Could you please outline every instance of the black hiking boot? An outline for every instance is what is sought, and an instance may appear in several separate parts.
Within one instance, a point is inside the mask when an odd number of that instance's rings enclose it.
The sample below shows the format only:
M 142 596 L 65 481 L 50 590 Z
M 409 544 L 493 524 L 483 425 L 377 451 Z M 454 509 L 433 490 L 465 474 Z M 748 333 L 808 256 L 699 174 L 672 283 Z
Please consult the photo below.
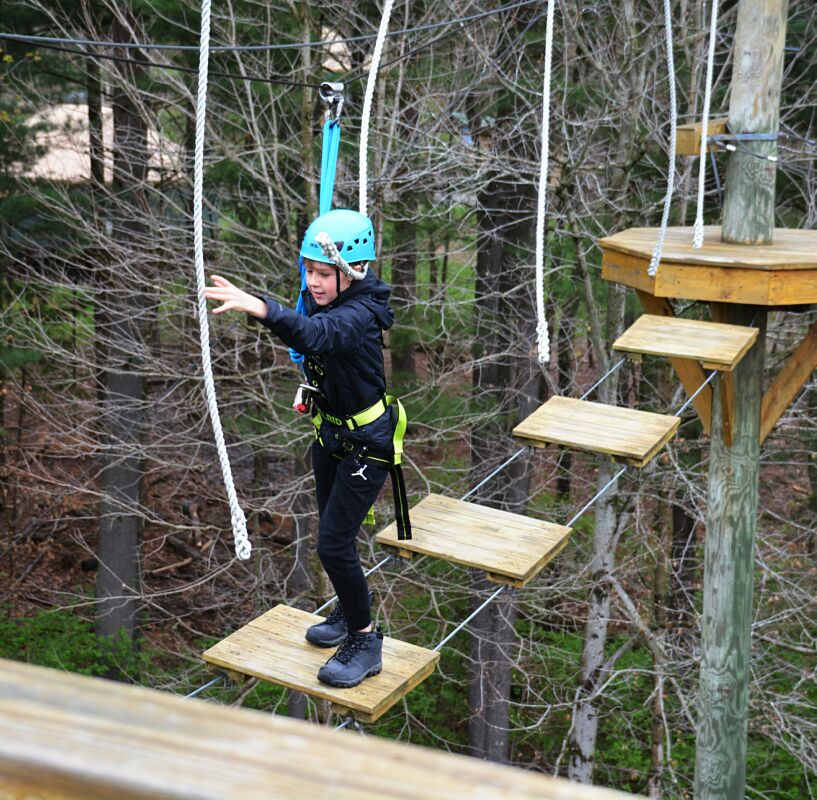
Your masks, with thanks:
M 379 674 L 382 669 L 382 645 L 383 635 L 379 630 L 369 632 L 350 632 L 344 642 L 338 650 L 318 672 L 318 680 L 329 685 L 344 688 L 350 688 L 358 685 L 367 677 Z
M 348 624 L 344 612 L 338 602 L 330 615 L 322 622 L 309 627 L 306 632 L 305 637 L 310 643 L 320 647 L 332 647 L 340 644 L 348 636 Z M 373 592 L 369 592 L 370 607 L 373 602 Z
M 309 642 L 319 647 L 331 647 L 340 644 L 347 637 L 348 629 L 346 617 L 339 603 L 323 622 L 310 626 L 307 630 L 305 636 Z

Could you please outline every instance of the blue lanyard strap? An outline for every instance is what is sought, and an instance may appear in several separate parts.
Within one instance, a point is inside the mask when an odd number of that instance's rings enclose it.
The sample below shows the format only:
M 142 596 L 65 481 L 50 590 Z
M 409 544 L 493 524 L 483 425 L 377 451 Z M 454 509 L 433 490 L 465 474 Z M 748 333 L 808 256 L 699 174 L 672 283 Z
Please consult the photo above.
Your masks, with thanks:
M 323 129 L 322 146 L 321 181 L 320 186 L 319 213 L 324 214 L 331 209 L 340 139 L 341 127 L 338 119 L 326 119 Z M 306 290 L 306 277 L 303 259 L 299 257 L 298 264 L 301 278 L 300 289 L 295 311 L 302 315 L 307 315 L 307 309 L 302 295 Z M 290 358 L 295 363 L 302 363 L 305 357 L 292 348 L 289 348 Z

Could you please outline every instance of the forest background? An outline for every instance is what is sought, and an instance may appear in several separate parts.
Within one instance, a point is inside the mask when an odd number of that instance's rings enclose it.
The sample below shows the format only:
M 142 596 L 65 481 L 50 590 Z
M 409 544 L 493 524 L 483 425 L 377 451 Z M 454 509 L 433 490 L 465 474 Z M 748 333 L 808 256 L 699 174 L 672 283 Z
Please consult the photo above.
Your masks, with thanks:
M 259 327 L 231 317 L 210 320 L 217 390 L 239 496 L 248 517 L 254 555 L 247 563 L 233 559 L 229 513 L 203 396 L 192 256 L 192 170 L 199 6 L 185 0 L 6 2 L 0 32 L 93 40 L 188 45 L 184 50 L 4 41 L 0 77 L 0 385 L 2 497 L 0 656 L 186 693 L 205 682 L 200 651 L 279 602 L 313 610 L 332 594 L 314 553 L 315 513 L 308 459 L 312 427 L 290 409 L 298 374 L 285 349 Z M 458 498 L 516 452 L 511 427 L 554 393 L 579 396 L 613 364 L 610 343 L 640 312 L 633 294 L 601 281 L 597 238 L 628 227 L 658 225 L 666 184 L 670 105 L 662 5 L 658 0 L 562 1 L 557 10 L 546 247 L 551 363 L 537 364 L 533 265 L 546 5 L 540 2 L 397 3 L 377 87 L 369 148 L 369 203 L 379 242 L 378 272 L 393 286 L 398 322 L 386 341 L 390 387 L 402 397 L 409 414 L 407 477 L 412 504 L 432 491 Z M 371 729 L 371 733 L 661 797 L 691 796 L 708 443 L 692 411 L 686 411 L 679 435 L 652 465 L 625 478 L 578 521 L 567 548 L 529 587 L 504 594 L 443 649 L 439 670 Z M 335 207 L 357 207 L 357 147 L 364 85 L 381 10 L 377 3 L 235 1 L 213 5 L 213 45 L 286 44 L 344 39 L 331 45 L 219 52 L 211 54 L 204 195 L 207 270 L 291 304 L 297 297 L 297 244 L 317 208 L 322 112 L 316 86 L 323 80 L 343 80 L 347 89 Z M 817 797 L 817 383 L 813 377 L 763 446 L 755 584 L 747 797 Z M 812 229 L 817 221 L 817 13 L 811 0 L 790 0 L 779 148 L 777 225 Z M 373 576 L 379 622 L 388 634 L 429 648 L 488 595 L 485 578 L 458 566 L 425 561 L 389 563 Z M 518 458 L 469 499 L 563 524 L 613 475 L 609 461 L 552 447 Z M 686 122 L 701 117 L 709 5 L 700 0 L 673 2 L 679 117 Z M 596 399 L 672 414 L 685 394 L 665 362 L 627 362 L 601 385 Z M 326 706 L 252 681 L 210 698 L 326 722 Z M 768 381 L 816 315 L 811 308 L 770 315 Z M 713 114 L 727 109 L 736 2 L 722 2 L 716 48 Z M 670 224 L 691 224 L 697 159 L 681 159 Z M 371 539 L 393 513 L 388 491 L 377 503 L 378 524 L 360 538 L 367 565 L 381 558 Z M 720 187 L 710 163 L 706 220 L 719 222 Z M 708 319 L 701 304 L 678 304 L 677 314 Z M 65 171 L 73 147 L 82 168 Z

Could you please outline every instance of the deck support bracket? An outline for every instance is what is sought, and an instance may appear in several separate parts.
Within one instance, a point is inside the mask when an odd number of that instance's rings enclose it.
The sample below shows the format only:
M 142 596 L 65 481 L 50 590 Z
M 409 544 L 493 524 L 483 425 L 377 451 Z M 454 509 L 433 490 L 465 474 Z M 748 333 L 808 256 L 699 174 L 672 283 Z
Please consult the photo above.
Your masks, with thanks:
M 764 395 L 761 402 L 760 443 L 763 443 L 775 425 L 817 366 L 817 321 L 815 321 L 800 344 L 793 352 Z

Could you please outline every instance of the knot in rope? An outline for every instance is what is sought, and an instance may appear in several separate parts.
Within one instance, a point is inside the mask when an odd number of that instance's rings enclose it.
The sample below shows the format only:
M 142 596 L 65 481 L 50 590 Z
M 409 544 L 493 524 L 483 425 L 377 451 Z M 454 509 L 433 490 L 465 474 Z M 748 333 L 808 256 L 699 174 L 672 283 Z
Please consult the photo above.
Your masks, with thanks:
M 353 268 L 340 254 L 335 244 L 327 232 L 321 231 L 315 237 L 315 239 L 321 247 L 325 257 L 330 259 L 334 264 L 340 268 L 343 273 L 353 280 L 362 280 L 366 275 L 368 271 L 368 263 L 362 264 L 360 270 Z

